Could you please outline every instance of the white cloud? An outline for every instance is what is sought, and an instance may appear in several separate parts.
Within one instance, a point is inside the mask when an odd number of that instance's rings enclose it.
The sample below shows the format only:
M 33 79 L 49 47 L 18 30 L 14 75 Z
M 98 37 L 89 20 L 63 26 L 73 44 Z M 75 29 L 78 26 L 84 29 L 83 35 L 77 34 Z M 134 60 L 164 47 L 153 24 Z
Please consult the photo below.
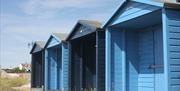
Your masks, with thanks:
M 66 32 L 66 33 L 70 32 L 73 27 L 77 21 L 77 20 L 82 19 L 98 20 L 103 21 L 110 15 L 113 9 L 114 8 L 111 8 L 116 6 L 114 1 L 110 0 L 24 0 L 18 4 L 22 4 L 20 6 L 23 11 L 19 11 L 19 8 L 15 9 L 13 9 L 18 11 L 14 11 L 9 8 L 10 9 L 10 13 L 6 13 L 0 14 L 2 21 L 0 33 L 1 34 L 0 39 L 0 44 L 1 48 L 0 52 L 0 57 L 2 61 L 2 65 L 7 66 L 12 65 L 16 65 L 25 61 L 30 61 L 29 55 L 29 51 L 27 48 L 27 43 L 30 42 L 37 40 L 47 40 L 47 39 L 51 33 L 56 32 Z
M 104 8 L 105 7 L 112 6 L 116 0 L 115 1 L 109 0 L 28 0 L 22 4 L 21 7 L 24 13 L 28 14 L 29 15 L 38 16 L 40 18 L 49 18 L 53 17 L 58 13 L 56 12 L 60 12 L 62 9 L 66 9 L 68 11 L 69 8 L 74 9 L 82 8 L 86 9 L 84 8 L 93 9 L 91 10 L 96 9 L 96 10 L 102 7 Z M 79 12 L 80 14 L 80 11 L 76 12 L 78 13 Z M 108 9 L 110 8 L 105 8 Z
M 67 8 L 84 8 L 89 6 L 88 2 L 89 3 L 92 3 L 93 0 L 29 0 L 24 3 L 23 4 L 21 7 L 22 9 L 26 14 L 40 16 L 42 19 L 43 17 L 41 16 L 48 17 L 53 17 L 53 15 L 57 14 L 55 13 L 62 9 Z

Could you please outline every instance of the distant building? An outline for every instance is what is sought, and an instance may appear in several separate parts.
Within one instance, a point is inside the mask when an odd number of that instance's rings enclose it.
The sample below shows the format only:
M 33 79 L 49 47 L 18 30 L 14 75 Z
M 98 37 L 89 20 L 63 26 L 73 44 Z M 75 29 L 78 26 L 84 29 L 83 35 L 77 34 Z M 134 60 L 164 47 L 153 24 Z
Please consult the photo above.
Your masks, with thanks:
M 30 64 L 24 63 L 26 64 L 20 64 L 19 67 L 20 71 L 21 70 L 25 69 L 27 72 L 31 71 L 31 64 Z

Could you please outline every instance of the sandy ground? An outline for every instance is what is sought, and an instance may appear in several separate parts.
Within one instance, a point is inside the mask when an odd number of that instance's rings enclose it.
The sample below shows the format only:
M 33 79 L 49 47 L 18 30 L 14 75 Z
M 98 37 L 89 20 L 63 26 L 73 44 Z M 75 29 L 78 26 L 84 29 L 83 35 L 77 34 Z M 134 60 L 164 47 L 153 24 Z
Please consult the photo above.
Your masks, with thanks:
M 32 91 L 30 87 L 31 87 L 30 82 L 32 81 L 30 80 L 31 76 L 30 73 L 6 73 L 5 71 L 1 70 L 0 71 L 0 75 L 3 79 L 3 77 L 8 78 L 13 78 L 20 77 L 27 78 L 28 79 L 28 83 L 19 87 L 12 87 L 12 88 L 17 90 L 20 91 Z

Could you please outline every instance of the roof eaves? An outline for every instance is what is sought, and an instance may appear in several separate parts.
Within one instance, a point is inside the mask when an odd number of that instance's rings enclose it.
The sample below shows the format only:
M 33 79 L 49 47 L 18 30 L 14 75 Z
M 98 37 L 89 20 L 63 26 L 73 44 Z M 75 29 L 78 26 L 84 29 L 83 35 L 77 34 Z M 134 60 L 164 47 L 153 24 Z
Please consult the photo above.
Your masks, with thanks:
M 97 28 L 100 28 L 101 24 L 101 23 L 97 21 L 94 21 L 90 20 L 92 21 L 88 20 L 79 20 L 78 22 L 83 25 Z
M 167 8 L 180 9 L 180 2 L 171 2 L 165 1 L 164 3 L 164 7 Z
M 119 13 L 124 6 L 130 1 L 132 1 L 142 3 L 156 6 L 161 7 L 163 7 L 163 3 L 159 2 L 156 2 L 148 0 L 123 0 L 119 5 L 117 9 L 116 9 L 112 15 L 113 16 L 110 16 L 108 20 L 103 23 L 101 27 L 102 29 L 106 29 L 104 28 L 107 27 L 110 22 L 115 19 L 117 14 L 119 14 Z
M 39 51 L 43 50 L 45 45 L 45 42 L 43 41 L 35 41 L 32 48 L 30 52 L 30 54 L 32 54 L 34 49 L 35 49 L 36 46 L 38 46 L 41 50 L 39 50 Z
M 96 21 L 92 21 L 91 19 L 91 21 L 87 20 L 78 20 L 78 21 L 75 25 L 73 29 L 71 31 L 68 36 L 65 40 L 66 41 L 68 41 L 75 32 L 76 28 L 81 25 L 86 26 L 92 27 L 96 29 L 100 29 L 101 23 Z
M 44 49 L 48 47 L 47 46 L 50 41 L 54 36 L 50 35 L 50 36 L 46 42 L 44 48 Z
M 64 33 L 53 33 L 52 36 L 58 40 L 60 42 L 65 40 L 66 39 L 68 35 Z
M 127 0 L 123 0 L 118 6 L 113 13 L 107 20 L 107 21 L 104 22 L 101 26 L 102 29 L 106 29 L 104 28 L 107 27 L 109 23 L 113 20 L 114 20 L 114 19 L 121 9 L 127 2 Z
M 36 41 L 35 43 L 41 47 L 39 48 L 44 48 L 45 44 L 45 42 L 43 41 Z
M 151 5 L 159 7 L 163 7 L 164 6 L 163 1 L 164 0 L 126 0 L 128 1 L 132 1 L 142 3 Z
M 35 43 L 34 43 L 32 48 L 30 52 L 31 55 L 36 45 Z
M 75 31 L 74 31 L 79 24 L 79 22 L 77 22 L 69 34 L 65 40 L 66 41 L 68 41 L 72 35 L 72 33 L 73 35 Z

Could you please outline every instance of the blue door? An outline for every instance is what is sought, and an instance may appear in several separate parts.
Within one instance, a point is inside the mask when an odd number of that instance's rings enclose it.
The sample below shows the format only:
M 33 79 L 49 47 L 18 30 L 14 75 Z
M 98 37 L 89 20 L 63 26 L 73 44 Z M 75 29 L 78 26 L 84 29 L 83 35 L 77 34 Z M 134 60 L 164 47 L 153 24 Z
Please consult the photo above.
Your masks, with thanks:
M 164 81 L 163 62 L 163 53 L 162 30 L 160 27 L 156 27 L 149 30 L 145 31 L 139 33 L 139 67 L 138 84 L 138 91 L 164 91 L 164 83 L 166 83 L 162 81 Z
M 50 67 L 50 89 L 56 89 L 56 86 L 57 82 L 55 81 L 57 81 L 56 77 L 57 79 L 57 65 L 56 61 L 57 63 L 57 58 L 55 57 L 57 57 L 55 52 L 53 51 L 51 51 L 50 58 L 49 62 L 50 60 L 50 65 L 49 63 Z
M 164 91 L 164 80 L 163 53 L 162 31 L 162 30 L 159 25 L 155 27 L 146 29 L 142 31 L 127 31 L 126 34 L 126 91 Z
M 154 53 L 154 42 L 153 31 L 144 31 L 139 33 L 139 67 L 138 84 L 138 91 L 155 91 L 155 85 L 154 87 L 155 83 L 154 85 L 155 79 L 154 81 L 155 76 L 154 73 L 155 75 L 154 64 L 155 66 Z

